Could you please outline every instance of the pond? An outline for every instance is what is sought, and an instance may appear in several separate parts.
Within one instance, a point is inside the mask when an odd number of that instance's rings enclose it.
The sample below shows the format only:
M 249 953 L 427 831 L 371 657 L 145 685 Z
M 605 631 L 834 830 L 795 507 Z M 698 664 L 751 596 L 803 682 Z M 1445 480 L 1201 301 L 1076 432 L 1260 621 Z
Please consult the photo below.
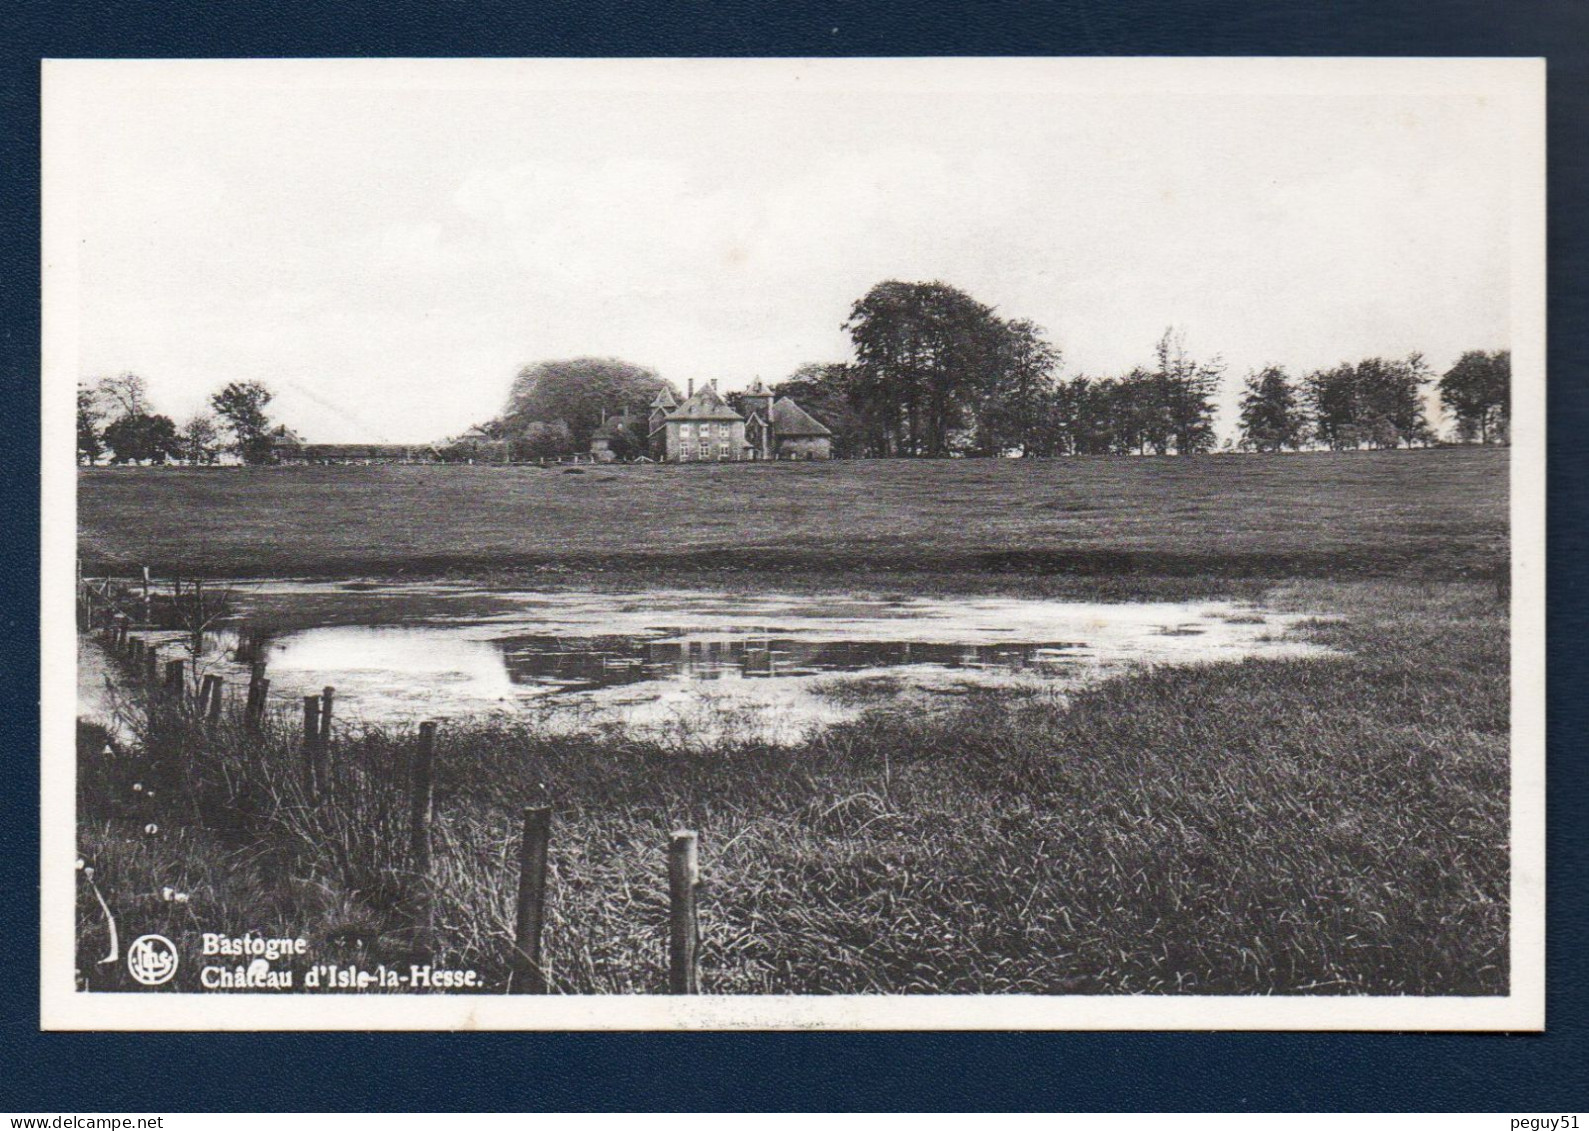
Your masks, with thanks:
M 554 727 L 585 728 L 616 724 L 647 732 L 712 736 L 729 727 L 783 742 L 855 714 L 869 704 L 906 699 L 929 708 L 978 691 L 1005 688 L 1057 693 L 1138 665 L 1325 654 L 1326 650 L 1289 635 L 1303 616 L 1230 601 L 1086 603 L 1004 597 L 879 597 L 657 589 L 639 593 L 502 591 L 467 585 L 358 582 L 268 582 L 237 585 L 237 626 L 214 635 L 206 662 L 232 684 L 242 679 L 249 638 L 266 665 L 273 701 L 283 702 L 335 686 L 339 719 L 396 722 L 510 712 Z

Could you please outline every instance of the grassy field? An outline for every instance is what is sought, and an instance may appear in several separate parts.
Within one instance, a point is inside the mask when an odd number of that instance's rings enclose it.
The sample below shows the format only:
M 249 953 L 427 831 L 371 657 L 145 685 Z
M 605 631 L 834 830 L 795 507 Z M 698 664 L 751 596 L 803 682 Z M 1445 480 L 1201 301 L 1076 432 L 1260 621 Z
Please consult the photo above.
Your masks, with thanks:
M 79 540 L 85 568 L 228 576 L 467 573 L 546 566 L 591 569 L 1013 570 L 1098 575 L 1334 577 L 1415 572 L 1424 576 L 1462 576 L 1492 568 L 1505 531 L 1506 450 L 1450 450 L 1155 458 L 1104 457 L 1055 460 L 893 461 L 588 468 L 397 466 L 312 468 L 95 469 L 80 474 Z
M 593 470 L 579 476 L 530 469 L 430 468 L 86 472 L 80 489 L 85 556 L 91 567 L 137 563 L 218 574 L 491 572 L 543 567 L 557 584 L 637 584 L 696 571 L 711 584 L 953 591 L 997 586 L 1029 594 L 1095 592 L 1117 598 L 1229 593 L 1324 615 L 1303 631 L 1337 656 L 1146 670 L 1062 699 L 1032 693 L 984 693 L 926 715 L 885 702 L 793 749 L 729 741 L 664 748 L 620 734 L 565 736 L 498 722 L 445 727 L 439 748 L 433 950 L 410 935 L 416 888 L 402 850 L 410 734 L 348 729 L 337 742 L 334 803 L 306 799 L 293 719 L 280 719 L 262 735 L 156 712 L 122 748 L 79 726 L 79 850 L 94 879 L 79 889 L 79 958 L 85 985 L 129 989 L 122 967 L 96 965 L 107 943 L 95 887 L 118 913 L 123 939 L 152 930 L 192 948 L 200 931 L 308 935 L 318 962 L 403 962 L 414 957 L 478 969 L 500 991 L 509 953 L 518 809 L 548 799 L 556 806 L 546 946 L 553 992 L 658 992 L 666 987 L 664 844 L 678 824 L 701 830 L 704 877 L 702 984 L 708 992 L 1358 993 L 1488 994 L 1508 986 L 1508 615 L 1490 580 L 1505 534 L 1505 452 L 1433 451 L 1271 457 Z M 193 990 L 191 965 L 168 988 Z
M 518 808 L 548 798 L 556 806 L 547 948 L 553 992 L 659 992 L 666 988 L 664 847 L 674 826 L 700 828 L 705 875 L 703 985 L 708 992 L 1359 993 L 1466 994 L 1505 992 L 1508 894 L 1506 620 L 1488 585 L 1304 581 L 1274 595 L 1283 604 L 1341 610 L 1349 620 L 1316 625 L 1309 634 L 1346 652 L 1338 659 L 1166 669 L 1110 681 L 1064 705 L 1044 696 L 976 698 L 943 715 L 921 716 L 884 705 L 795 749 L 728 743 L 677 750 L 611 736 L 565 737 L 499 724 L 445 729 L 439 749 L 435 950 L 418 946 L 407 932 L 417 884 L 406 874 L 404 777 L 413 735 L 362 730 L 341 740 L 334 803 L 307 800 L 292 719 L 258 739 L 232 723 L 214 734 L 181 719 L 154 728 L 136 754 L 107 754 L 102 735 L 85 728 L 80 753 L 80 852 L 120 917 L 122 938 L 158 931 L 194 954 L 200 931 L 308 936 L 317 961 L 365 965 L 425 959 L 479 970 L 499 992 L 509 956 Z M 80 966 L 93 989 L 131 989 L 122 968 L 95 966 L 107 943 L 99 907 L 86 883 L 79 894 Z M 197 990 L 192 965 L 170 987 Z

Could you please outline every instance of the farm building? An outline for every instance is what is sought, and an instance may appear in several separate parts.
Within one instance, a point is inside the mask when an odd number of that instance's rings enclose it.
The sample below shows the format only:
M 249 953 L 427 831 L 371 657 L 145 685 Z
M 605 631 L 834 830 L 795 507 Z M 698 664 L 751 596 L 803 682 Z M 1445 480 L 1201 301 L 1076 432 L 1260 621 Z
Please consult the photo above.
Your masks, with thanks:
M 831 455 L 831 432 L 788 397 L 776 398 L 759 379 L 742 396 L 743 412 L 737 410 L 720 395 L 714 382 L 708 382 L 697 391 L 692 380 L 686 399 L 679 404 L 665 388 L 652 403 L 647 421 L 648 451 L 652 459 L 670 462 L 830 459 Z M 611 457 L 608 444 L 599 432 L 591 450 L 599 456 L 597 444 Z M 621 419 L 628 426 L 628 413 Z

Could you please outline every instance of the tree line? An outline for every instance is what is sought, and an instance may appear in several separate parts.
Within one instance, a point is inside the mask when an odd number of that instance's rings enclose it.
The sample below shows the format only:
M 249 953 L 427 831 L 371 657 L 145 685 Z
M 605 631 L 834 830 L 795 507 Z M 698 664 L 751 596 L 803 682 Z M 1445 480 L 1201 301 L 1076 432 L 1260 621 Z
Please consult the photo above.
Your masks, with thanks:
M 1118 375 L 1060 375 L 1063 353 L 1028 319 L 1008 318 L 947 283 L 889 281 L 877 284 L 853 304 L 844 324 L 854 356 L 847 362 L 806 364 L 772 387 L 775 395 L 791 397 L 831 430 L 834 456 L 856 458 L 1124 454 L 1198 454 L 1216 449 L 1215 402 L 1227 369 L 1219 357 L 1197 358 L 1188 351 L 1183 334 L 1168 328 L 1152 347 L 1151 361 Z M 1431 385 L 1453 421 L 1454 440 L 1500 444 L 1509 440 L 1510 353 L 1468 351 L 1438 381 L 1422 356 L 1361 359 L 1295 376 L 1277 364 L 1247 374 L 1241 394 L 1236 434 L 1226 446 L 1253 451 L 1411 447 L 1437 442 L 1424 405 Z M 437 449 L 439 458 L 475 459 L 480 438 L 505 448 L 509 459 L 555 458 L 588 450 L 596 433 L 626 409 L 629 427 L 603 431 L 614 454 L 625 459 L 645 452 L 647 406 L 660 391 L 681 394 L 653 369 L 614 358 L 584 358 L 528 364 L 518 372 L 501 415 Z M 272 460 L 268 388 L 256 382 L 232 382 L 211 396 L 209 407 L 180 426 L 151 410 L 143 378 L 123 373 L 78 389 L 78 452 L 81 460 L 213 463 L 228 449 L 249 464 Z
M 835 455 L 856 457 L 1117 454 L 1195 454 L 1216 449 L 1215 402 L 1226 368 L 1218 357 L 1200 359 L 1187 352 L 1183 333 L 1168 328 L 1154 345 L 1152 362 L 1116 376 L 1059 376 L 1062 354 L 1037 325 L 1025 319 L 1007 319 L 947 283 L 881 282 L 855 303 L 845 324 L 855 354 L 852 362 L 804 365 L 773 390 L 793 397 L 834 432 Z M 1283 366 L 1271 365 L 1246 376 L 1236 435 L 1228 444 L 1241 450 L 1274 451 L 1318 446 L 1335 450 L 1426 445 L 1437 441 L 1425 410 L 1425 392 L 1436 379 L 1420 354 L 1401 359 L 1369 358 L 1292 377 Z M 1506 443 L 1509 428 L 1510 352 L 1469 351 L 1437 383 L 1438 396 L 1455 422 L 1455 438 L 1464 442 Z
M 176 459 L 191 464 L 215 464 L 227 451 L 249 464 L 268 463 L 272 458 L 272 438 L 266 409 L 274 394 L 260 382 L 230 382 L 209 398 L 209 411 L 196 413 L 179 427 L 172 418 L 153 410 L 145 378 L 129 372 L 103 378 L 92 384 L 79 383 L 77 390 L 77 454 L 79 462 L 92 464 L 108 458 L 111 463 L 165 463 Z

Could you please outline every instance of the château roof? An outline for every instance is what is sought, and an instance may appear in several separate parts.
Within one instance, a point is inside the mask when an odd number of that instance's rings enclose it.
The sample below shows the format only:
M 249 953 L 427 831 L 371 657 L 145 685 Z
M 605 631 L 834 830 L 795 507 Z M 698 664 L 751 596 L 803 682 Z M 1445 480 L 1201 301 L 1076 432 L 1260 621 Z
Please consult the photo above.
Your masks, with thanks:
M 659 391 L 649 407 L 667 409 L 675 407 L 677 403 L 668 387 L 664 386 Z
M 772 426 L 776 435 L 781 438 L 787 437 L 810 436 L 824 437 L 831 436 L 831 431 L 808 413 L 789 397 L 785 396 L 774 402 L 771 410 Z
M 744 418 L 724 401 L 713 385 L 708 383 L 689 397 L 673 411 L 667 414 L 668 420 L 679 421 L 715 420 L 730 421 L 740 421 Z

